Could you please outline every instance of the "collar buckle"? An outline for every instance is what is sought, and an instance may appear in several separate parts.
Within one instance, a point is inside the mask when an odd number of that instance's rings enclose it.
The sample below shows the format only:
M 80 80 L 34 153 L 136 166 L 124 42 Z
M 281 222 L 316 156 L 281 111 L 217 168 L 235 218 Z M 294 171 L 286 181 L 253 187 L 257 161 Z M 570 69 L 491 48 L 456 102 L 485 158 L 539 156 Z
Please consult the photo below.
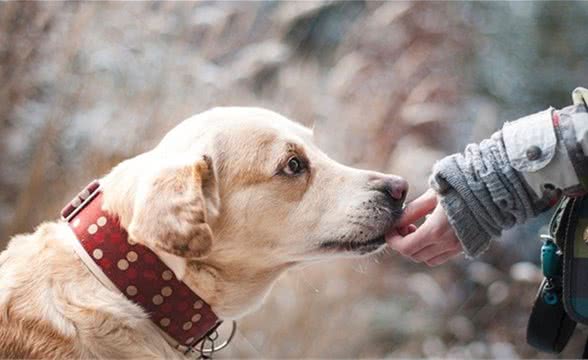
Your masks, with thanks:
M 236 333 L 237 327 L 236 321 L 232 320 L 231 323 L 231 330 L 227 339 L 218 345 L 215 344 L 219 337 L 218 329 L 222 322 L 220 322 L 205 335 L 201 339 L 197 339 L 192 345 L 190 345 L 184 353 L 186 355 L 192 354 L 197 355 L 197 359 L 212 359 L 213 354 L 225 348 L 230 344 Z
M 61 213 L 61 217 L 63 221 L 69 222 L 89 203 L 100 193 L 101 186 L 98 180 L 93 180 L 73 199 L 62 209 Z

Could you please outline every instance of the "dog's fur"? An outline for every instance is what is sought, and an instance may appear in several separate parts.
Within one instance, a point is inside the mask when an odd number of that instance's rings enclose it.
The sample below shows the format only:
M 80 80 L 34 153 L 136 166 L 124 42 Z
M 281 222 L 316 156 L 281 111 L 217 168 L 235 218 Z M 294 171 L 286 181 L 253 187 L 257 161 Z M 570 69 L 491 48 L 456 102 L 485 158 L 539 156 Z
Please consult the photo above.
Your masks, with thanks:
M 104 196 L 103 208 L 118 217 L 132 239 L 153 249 L 187 285 L 208 302 L 220 319 L 236 319 L 258 307 L 274 282 L 284 271 L 301 263 L 338 256 L 357 256 L 383 249 L 384 233 L 400 215 L 400 203 L 394 202 L 386 192 L 386 186 L 402 186 L 402 180 L 377 173 L 350 168 L 331 160 L 313 144 L 310 130 L 270 111 L 253 108 L 216 108 L 188 119 L 169 132 L 155 149 L 121 163 L 101 180 Z M 182 357 L 180 353 L 170 347 L 141 308 L 120 294 L 107 289 L 91 274 L 73 251 L 71 242 L 76 240 L 68 225 L 61 221 L 41 224 L 33 234 L 15 236 L 0 257 L 0 358 L 75 357 L 123 358 L 128 357 Z M 300 174 L 292 174 L 287 162 L 294 155 L 305 168 Z

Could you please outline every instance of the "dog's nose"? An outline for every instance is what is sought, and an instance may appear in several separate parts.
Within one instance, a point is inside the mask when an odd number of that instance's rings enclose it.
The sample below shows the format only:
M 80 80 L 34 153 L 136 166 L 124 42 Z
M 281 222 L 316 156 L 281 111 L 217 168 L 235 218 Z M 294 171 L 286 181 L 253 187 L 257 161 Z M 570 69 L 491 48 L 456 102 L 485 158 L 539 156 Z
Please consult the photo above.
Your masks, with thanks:
M 396 206 L 401 206 L 405 199 L 408 191 L 409 186 L 406 180 L 398 176 L 389 175 L 391 176 L 382 176 L 372 177 L 371 182 L 373 189 L 381 192 L 387 195 L 392 204 Z

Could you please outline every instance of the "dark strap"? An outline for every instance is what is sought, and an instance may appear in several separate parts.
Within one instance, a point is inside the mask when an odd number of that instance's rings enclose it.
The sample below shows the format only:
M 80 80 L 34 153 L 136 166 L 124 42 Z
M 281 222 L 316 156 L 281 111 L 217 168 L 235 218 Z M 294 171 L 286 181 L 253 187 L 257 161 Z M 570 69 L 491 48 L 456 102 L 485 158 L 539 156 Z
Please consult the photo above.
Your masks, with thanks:
M 565 308 L 570 317 L 576 321 L 588 325 L 588 286 L 586 285 L 588 280 L 588 244 L 586 243 L 588 227 L 588 196 L 574 198 L 571 202 L 571 209 L 569 215 L 569 219 L 565 227 L 565 235 L 563 274 L 563 296 Z
M 565 235 L 567 224 L 569 220 L 569 215 L 572 209 L 570 202 L 572 201 L 572 198 L 565 196 L 563 196 L 558 204 L 556 209 L 551 219 L 549 226 L 549 231 L 550 235 L 554 240 L 557 245 L 560 249 L 564 249 L 564 243 Z
M 540 351 L 552 353 L 560 353 L 565 347 L 574 331 L 576 324 L 565 312 L 561 296 L 561 289 L 549 283 L 545 278 L 539 290 L 529 318 L 527 329 L 527 343 Z
M 527 329 L 527 343 L 537 349 L 544 352 L 555 353 L 561 352 L 568 342 L 576 326 L 576 322 L 572 320 L 566 312 L 564 307 L 561 271 L 552 271 L 551 275 L 543 280 L 537 294 L 529 319 Z M 554 239 L 560 249 L 564 248 L 564 235 L 568 226 L 570 214 L 573 206 L 573 200 L 567 197 L 563 197 L 554 213 L 550 223 L 550 237 Z M 555 254 L 560 260 L 557 266 L 561 267 L 561 251 Z

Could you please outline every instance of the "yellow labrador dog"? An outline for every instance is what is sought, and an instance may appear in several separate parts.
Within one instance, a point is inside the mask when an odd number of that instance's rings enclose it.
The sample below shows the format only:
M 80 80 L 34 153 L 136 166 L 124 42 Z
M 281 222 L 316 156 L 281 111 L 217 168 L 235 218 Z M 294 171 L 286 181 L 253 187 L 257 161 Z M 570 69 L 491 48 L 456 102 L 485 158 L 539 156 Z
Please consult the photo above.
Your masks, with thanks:
M 123 234 L 128 233 L 128 243 L 146 247 L 172 271 L 178 287 L 185 286 L 207 305 L 210 313 L 222 320 L 238 319 L 258 307 L 280 274 L 305 262 L 338 257 L 351 257 L 374 253 L 385 247 L 384 234 L 400 216 L 407 189 L 406 181 L 398 177 L 346 167 L 330 159 L 313 144 L 312 131 L 264 108 L 214 108 L 189 118 L 170 131 L 155 149 L 121 163 L 100 180 L 101 210 L 116 221 Z M 163 317 L 157 325 L 149 312 L 132 300 L 132 296 L 146 289 L 127 288 L 118 292 L 88 262 L 107 256 L 95 250 L 82 256 L 75 244 L 81 243 L 70 223 L 59 221 L 41 224 L 34 233 L 15 236 L 0 257 L 0 358 L 92 357 L 109 358 L 145 357 L 181 358 L 185 355 L 162 330 L 171 321 Z M 132 251 L 116 264 L 120 271 L 129 269 L 143 261 Z M 157 305 L 175 296 L 171 288 L 152 298 Z M 93 233 L 107 221 L 102 217 L 86 231 Z M 196 314 L 179 328 L 190 328 L 202 315 Z M 190 312 L 173 308 L 171 313 Z M 193 308 L 203 306 L 198 300 Z

